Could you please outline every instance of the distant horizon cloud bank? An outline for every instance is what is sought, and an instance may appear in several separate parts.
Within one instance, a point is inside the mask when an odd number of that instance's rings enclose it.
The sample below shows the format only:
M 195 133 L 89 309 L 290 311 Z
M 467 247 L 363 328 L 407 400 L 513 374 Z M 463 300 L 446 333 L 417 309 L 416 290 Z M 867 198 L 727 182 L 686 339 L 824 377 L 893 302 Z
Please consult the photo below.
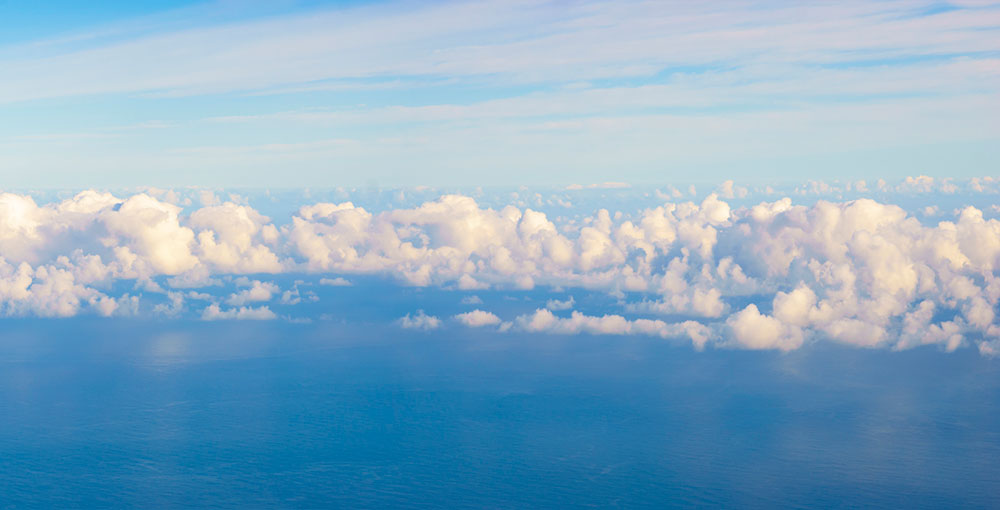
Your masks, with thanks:
M 537 193 L 530 189 L 492 196 L 445 194 L 373 212 L 349 200 L 292 203 L 290 220 L 276 224 L 237 194 L 224 199 L 209 190 L 160 190 L 123 196 L 91 190 L 40 205 L 30 195 L 0 192 L 0 313 L 6 316 L 68 317 L 80 314 L 218 320 L 323 320 L 315 309 L 330 292 L 366 292 L 366 277 L 387 278 L 401 288 L 434 288 L 453 296 L 453 313 L 425 312 L 428 306 L 415 297 L 393 299 L 409 312 L 384 321 L 423 331 L 452 327 L 559 334 L 641 335 L 687 341 L 697 347 L 793 350 L 813 341 L 833 341 L 849 345 L 901 349 L 934 344 L 947 351 L 971 346 L 988 357 L 1000 353 L 1000 275 L 1000 210 L 995 206 L 938 207 L 945 200 L 993 203 L 1000 181 L 990 177 L 959 181 L 912 177 L 891 185 L 883 181 L 797 186 L 803 194 L 879 194 L 880 200 L 863 197 L 798 204 L 790 197 L 727 180 L 700 197 L 669 186 L 652 189 L 612 187 Z M 512 311 L 488 306 L 477 292 L 538 293 L 539 305 Z M 587 295 L 604 295 L 613 301 L 602 310 L 586 310 Z M 566 207 L 560 203 L 584 191 L 590 201 Z M 527 198 L 563 214 L 547 213 L 523 201 Z M 908 198 L 908 207 L 892 203 L 892 197 Z M 649 201 L 646 207 L 627 197 L 635 195 Z M 619 192 L 627 195 L 619 202 L 608 201 Z

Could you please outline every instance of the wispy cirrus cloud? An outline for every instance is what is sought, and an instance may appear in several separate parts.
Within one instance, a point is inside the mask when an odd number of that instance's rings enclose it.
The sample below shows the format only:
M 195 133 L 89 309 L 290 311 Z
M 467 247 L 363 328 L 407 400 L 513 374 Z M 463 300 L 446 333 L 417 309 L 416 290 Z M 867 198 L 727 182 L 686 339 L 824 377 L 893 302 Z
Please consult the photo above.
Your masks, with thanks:
M 266 184 L 299 186 L 361 184 L 359 175 L 411 185 L 423 182 L 506 185 L 604 182 L 613 168 L 615 180 L 653 182 L 665 171 L 696 173 L 714 181 L 763 174 L 797 179 L 801 167 L 838 171 L 856 180 L 874 172 L 897 178 L 916 172 L 938 175 L 946 165 L 966 177 L 986 173 L 995 154 L 1000 83 L 999 46 L 993 34 L 1000 24 L 997 4 L 906 1 L 821 4 L 586 2 L 389 3 L 334 8 L 202 15 L 209 6 L 150 16 L 65 40 L 41 41 L 0 48 L 0 111 L 12 121 L 0 128 L 0 162 L 28 186 L 40 185 L 30 177 L 44 172 L 74 186 L 136 184 L 133 168 L 145 168 L 157 185 L 230 185 L 225 177 L 237 173 Z M 159 120 L 164 130 L 123 133 L 98 123 L 117 125 Z M 280 179 L 270 170 L 284 168 Z
M 783 91 L 809 92 L 813 86 L 861 67 L 870 67 L 873 78 L 900 69 L 902 78 L 925 58 L 934 66 L 943 64 L 933 59 L 966 56 L 973 63 L 952 62 L 952 79 L 940 77 L 930 80 L 926 87 L 950 87 L 957 74 L 987 70 L 996 65 L 974 63 L 979 56 L 1000 50 L 1000 46 L 982 30 L 996 29 L 999 15 L 995 5 L 969 5 L 934 13 L 932 3 L 907 2 L 769 5 L 765 8 L 742 3 L 684 4 L 583 2 L 565 5 L 542 2 L 451 2 L 442 4 L 383 4 L 243 21 L 223 25 L 138 34 L 82 49 L 59 47 L 26 61 L 7 55 L 3 63 L 13 77 L 0 85 L 0 101 L 11 101 L 82 94 L 172 91 L 187 94 L 245 91 L 321 80 L 410 76 L 506 76 L 509 81 L 559 82 L 653 75 L 664 69 L 694 66 L 721 69 L 737 64 L 745 70 L 741 82 L 763 68 L 765 77 L 785 67 Z M 871 80 L 859 82 L 842 81 L 847 87 L 879 83 L 879 90 L 914 86 L 905 80 Z M 790 80 L 797 66 L 823 66 L 821 73 L 809 73 L 803 81 Z

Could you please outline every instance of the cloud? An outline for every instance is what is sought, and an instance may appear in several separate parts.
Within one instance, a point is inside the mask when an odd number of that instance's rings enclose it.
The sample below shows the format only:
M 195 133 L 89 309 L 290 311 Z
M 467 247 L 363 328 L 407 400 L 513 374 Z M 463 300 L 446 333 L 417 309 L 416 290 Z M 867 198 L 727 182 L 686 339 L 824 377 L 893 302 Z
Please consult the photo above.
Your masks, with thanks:
M 426 315 L 423 310 L 419 310 L 413 315 L 408 314 L 397 321 L 400 326 L 405 329 L 414 329 L 427 331 L 439 328 L 441 325 L 441 320 L 437 317 Z
M 992 168 L 998 75 L 995 5 L 952 5 L 946 11 L 929 2 L 745 3 L 694 2 L 684 6 L 635 1 L 489 2 L 393 2 L 322 8 L 296 8 L 279 16 L 217 18 L 208 22 L 194 10 L 133 19 L 111 37 L 104 26 L 75 37 L 0 46 L 0 104 L 27 101 L 74 102 L 96 94 L 119 106 L 169 96 L 178 105 L 188 96 L 235 94 L 245 100 L 244 115 L 192 117 L 198 99 L 172 113 L 169 125 L 157 120 L 131 126 L 83 126 L 80 133 L 64 133 L 65 118 L 31 119 L 40 131 L 0 138 L 0 164 L 19 185 L 76 184 L 134 182 L 135 167 L 163 182 L 225 185 L 231 175 L 282 186 L 378 179 L 434 179 L 438 184 L 540 182 L 600 183 L 613 167 L 615 181 L 650 182 L 666 167 L 701 174 L 737 164 L 754 172 L 795 177 L 802 166 L 847 169 L 860 177 L 873 168 Z M 275 272 L 274 249 L 257 244 L 246 254 L 236 233 L 228 239 L 198 237 L 205 263 L 252 265 L 262 272 Z M 366 103 L 331 107 L 313 91 L 366 90 Z M 300 93 L 298 110 L 277 109 L 260 95 Z M 426 98 L 462 98 L 412 104 L 409 90 L 427 91 Z M 232 144 L 230 125 L 247 124 L 240 144 Z M 739 197 L 739 186 L 719 190 L 721 198 Z M 831 191 L 846 188 L 846 183 L 825 183 Z M 328 173 L 331 157 L 338 161 L 336 173 Z M 329 137 L 349 131 L 351 139 Z M 393 173 L 405 164 L 412 172 Z M 939 179 L 933 189 L 948 189 Z
M 571 296 L 568 300 L 564 300 L 562 301 L 554 299 L 551 299 L 546 302 L 546 307 L 547 309 L 556 311 L 572 309 L 575 303 L 575 299 Z
M 907 66 L 893 62 L 909 55 L 987 55 L 997 47 L 984 32 L 995 25 L 988 8 L 960 8 L 935 15 L 921 15 L 921 6 L 908 3 L 877 5 L 861 2 L 814 5 L 787 4 L 764 9 L 738 4 L 709 7 L 697 3 L 669 8 L 638 2 L 582 2 L 571 5 L 544 2 L 528 5 L 493 1 L 419 5 L 394 4 L 320 10 L 266 19 L 234 20 L 215 26 L 198 25 L 192 11 L 191 26 L 151 32 L 129 30 L 127 36 L 109 37 L 94 33 L 85 46 L 50 41 L 6 49 L 0 61 L 11 77 L 0 88 L 0 100 L 22 100 L 71 95 L 143 92 L 176 95 L 271 89 L 304 84 L 336 86 L 343 81 L 363 79 L 355 87 L 373 87 L 405 77 L 437 75 L 446 77 L 499 76 L 508 82 L 566 82 L 651 75 L 662 69 L 717 63 L 726 69 L 736 62 L 803 72 L 800 79 L 780 84 L 782 93 L 798 92 L 813 81 L 850 86 L 859 80 L 834 80 L 810 67 L 860 59 L 884 59 L 888 64 L 861 70 L 884 79 L 864 84 L 884 90 L 905 85 L 907 80 L 885 78 L 886 70 L 905 73 Z M 858 71 L 847 66 L 823 69 L 829 76 Z M 152 54 L 160 56 L 154 64 L 140 57 Z M 698 73 L 682 73 L 677 80 L 683 82 Z M 933 82 L 948 81 L 931 74 Z M 261 54 L 262 45 L 272 50 Z
M 501 319 L 493 313 L 477 309 L 472 311 L 456 315 L 454 318 L 461 323 L 469 327 L 478 327 L 498 325 L 501 323 Z
M 602 335 L 635 335 L 658 336 L 664 338 L 689 338 L 698 350 L 703 347 L 710 337 L 710 328 L 693 320 L 680 323 L 670 323 L 660 320 L 638 319 L 631 320 L 619 315 L 590 316 L 574 311 L 568 319 L 555 316 L 549 309 L 538 309 L 532 314 L 518 316 L 513 323 L 518 329 L 529 332 L 573 335 L 583 333 Z
M 622 182 L 604 182 L 604 183 L 584 185 L 576 184 L 567 185 L 566 190 L 570 190 L 597 189 L 620 189 L 631 188 L 630 184 Z
M 475 305 L 483 303 L 482 299 L 477 296 L 473 295 L 471 296 L 466 296 L 461 299 L 461 303 L 465 305 Z
M 345 286 L 352 286 L 351 282 L 341 277 L 334 278 L 320 278 L 320 285 L 340 287 Z
M 198 230 L 196 251 L 204 264 L 213 266 L 221 272 L 238 273 L 274 273 L 281 272 L 283 265 L 268 245 L 278 239 L 279 234 L 274 226 L 269 224 L 269 219 L 248 206 L 227 202 L 220 205 L 206 206 L 192 213 L 188 220 L 188 225 Z
M 468 274 L 465 274 L 460 276 L 456 282 L 457 288 L 463 290 L 476 290 L 489 288 L 489 285 L 483 282 L 478 281 Z
M 253 302 L 270 301 L 275 293 L 281 291 L 276 284 L 254 280 L 249 288 L 233 294 L 226 300 L 226 303 L 235 306 L 241 306 Z
M 205 308 L 202 313 L 202 320 L 270 320 L 275 319 L 278 317 L 266 306 L 256 308 L 250 307 L 242 307 L 222 310 L 219 305 L 213 303 Z
M 733 180 L 726 180 L 718 187 L 718 194 L 723 198 L 731 199 L 736 198 L 745 198 L 749 192 L 748 188 L 740 186 L 736 186 Z
M 933 224 L 922 202 L 911 213 L 899 206 L 865 199 L 797 205 L 788 197 L 735 209 L 714 193 L 697 202 L 669 202 L 626 213 L 604 210 L 556 220 L 530 207 L 486 207 L 467 195 L 444 195 L 413 206 L 371 212 L 350 202 L 306 204 L 284 225 L 274 225 L 248 205 L 226 202 L 186 210 L 142 192 L 125 198 L 87 190 L 72 197 L 39 205 L 31 196 L 0 193 L 0 314 L 11 316 L 134 315 L 152 312 L 174 317 L 184 314 L 188 298 L 211 301 L 203 311 L 204 318 L 274 316 L 267 307 L 253 308 L 251 304 L 274 301 L 285 307 L 320 298 L 260 278 L 270 272 L 311 276 L 324 285 L 349 283 L 342 275 L 378 275 L 409 285 L 457 289 L 488 286 L 501 292 L 529 289 L 606 293 L 616 297 L 615 312 L 593 317 L 574 313 L 565 319 L 551 313 L 571 309 L 577 300 L 548 297 L 545 311 L 508 323 L 525 330 L 628 334 L 644 330 L 660 336 L 694 336 L 703 345 L 790 350 L 814 341 L 832 341 L 850 345 L 902 349 L 932 344 L 948 351 L 971 345 L 988 354 L 996 347 L 1000 332 L 996 311 L 1000 295 L 1000 221 L 990 217 L 995 211 L 968 206 Z M 456 319 L 467 324 L 497 324 L 498 319 L 481 309 Z M 440 327 L 440 320 L 421 313 L 401 321 L 407 327 Z M 191 290 L 226 284 L 240 286 L 220 299 Z M 709 327 L 711 334 L 677 330 L 689 320 Z
M 733 315 L 727 320 L 726 324 L 732 331 L 733 339 L 739 346 L 750 349 L 767 349 L 792 350 L 801 346 L 803 341 L 803 332 L 795 326 L 785 324 L 775 318 L 760 314 L 758 309 L 755 305 L 751 304 L 741 311 Z

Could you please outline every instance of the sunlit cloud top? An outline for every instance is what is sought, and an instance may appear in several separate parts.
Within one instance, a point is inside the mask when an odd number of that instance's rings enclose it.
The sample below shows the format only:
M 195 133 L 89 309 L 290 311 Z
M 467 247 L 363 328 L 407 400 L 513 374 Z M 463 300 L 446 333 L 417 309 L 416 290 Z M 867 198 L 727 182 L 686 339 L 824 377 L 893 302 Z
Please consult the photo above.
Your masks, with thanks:
M 46 201 L 24 194 L 0 193 L 0 316 L 20 317 L 119 316 L 189 320 L 373 321 L 419 331 L 450 328 L 555 334 L 638 335 L 688 343 L 694 347 L 794 350 L 813 342 L 835 342 L 859 347 L 905 349 L 931 345 L 945 352 L 971 347 L 988 356 L 1000 355 L 1000 325 L 996 311 L 1000 296 L 1000 207 L 995 206 L 1000 182 L 992 178 L 944 182 L 922 175 L 894 183 L 813 183 L 796 188 L 795 198 L 727 181 L 712 190 L 594 188 L 463 194 L 397 189 L 383 202 L 370 190 L 338 190 L 339 201 L 298 197 L 284 204 L 289 213 L 268 217 L 251 204 L 273 205 L 271 194 L 249 198 L 202 189 L 162 190 L 115 194 L 92 190 Z M 917 208 L 897 205 L 919 197 Z M 370 209 L 350 199 L 382 204 Z

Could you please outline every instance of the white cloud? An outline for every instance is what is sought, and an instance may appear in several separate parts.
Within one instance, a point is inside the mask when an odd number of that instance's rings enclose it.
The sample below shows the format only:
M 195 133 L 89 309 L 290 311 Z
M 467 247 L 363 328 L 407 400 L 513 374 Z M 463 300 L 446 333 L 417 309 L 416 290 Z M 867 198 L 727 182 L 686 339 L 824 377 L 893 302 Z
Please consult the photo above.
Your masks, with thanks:
M 912 159 L 912 148 L 928 143 L 984 142 L 996 131 L 998 74 L 995 5 L 930 13 L 928 3 L 851 1 L 822 4 L 792 2 L 771 4 L 697 2 L 667 5 L 655 2 L 489 2 L 384 3 L 206 23 L 201 15 L 171 13 L 168 21 L 146 19 L 111 36 L 102 30 L 73 40 L 50 40 L 0 48 L 0 103 L 93 95 L 113 98 L 231 93 L 254 94 L 353 89 L 381 90 L 368 105 L 329 109 L 306 104 L 299 111 L 272 111 L 272 101 L 249 103 L 247 115 L 213 118 L 199 129 L 188 129 L 191 118 L 144 138 L 162 151 L 126 150 L 112 142 L 127 131 L 92 128 L 90 133 L 23 133 L 6 140 L 0 164 L 13 175 L 60 175 L 80 181 L 99 175 L 125 176 L 139 168 L 168 179 L 218 180 L 235 172 L 281 184 L 313 182 L 336 155 L 340 178 L 363 179 L 417 161 L 432 161 L 440 182 L 452 182 L 474 164 L 479 180 L 513 175 L 524 179 L 557 171 L 582 183 L 597 182 L 613 167 L 615 179 L 639 182 L 666 168 L 711 167 L 739 163 L 761 168 L 777 162 L 787 174 L 795 170 L 775 159 L 822 158 L 837 153 L 901 146 L 889 160 L 896 169 Z M 195 247 L 203 263 L 267 272 L 283 261 L 270 246 L 255 243 L 251 254 L 231 229 L 212 227 L 214 236 L 197 234 Z M 475 100 L 408 105 L 394 89 L 434 90 L 428 97 L 468 97 L 460 90 L 471 85 L 480 94 L 492 89 L 503 95 Z M 219 122 L 260 123 L 259 137 L 234 146 Z M 316 137 L 315 132 L 357 132 L 360 140 Z M 203 206 L 226 206 L 213 192 L 204 189 Z M 740 186 L 719 190 L 722 197 L 740 196 Z M 75 139 L 79 150 L 52 150 Z M 964 149 L 943 149 L 936 153 L 947 156 Z M 252 219 L 236 229 L 254 228 Z M 949 188 L 936 180 L 934 190 Z
M 475 305 L 483 303 L 482 299 L 477 296 L 473 295 L 471 296 L 466 296 L 461 299 L 461 303 L 465 305 Z
M 911 214 L 901 207 L 868 199 L 795 205 L 789 197 L 735 210 L 715 194 L 696 202 L 669 202 L 643 210 L 614 213 L 600 209 L 590 215 L 559 219 L 526 207 L 487 208 L 469 196 L 447 195 L 414 206 L 370 212 L 349 202 L 303 205 L 286 225 L 275 226 L 249 206 L 226 202 L 189 211 L 142 193 L 125 198 L 91 191 L 41 205 L 28 195 L 0 193 L 0 314 L 14 316 L 128 315 L 146 311 L 176 317 L 189 310 L 186 300 L 212 300 L 202 312 L 204 318 L 242 318 L 274 316 L 268 308 L 250 305 L 276 300 L 289 307 L 317 296 L 245 276 L 262 272 L 313 273 L 324 286 L 350 284 L 344 277 L 326 278 L 326 274 L 389 276 L 405 284 L 449 289 L 486 286 L 503 291 L 536 288 L 605 292 L 617 297 L 622 315 L 556 317 L 551 311 L 571 310 L 576 301 L 547 296 L 546 309 L 508 323 L 525 330 L 694 337 L 697 344 L 790 350 L 812 340 L 901 349 L 933 344 L 946 351 L 972 345 L 985 353 L 995 348 L 1000 331 L 996 310 L 1000 300 L 1000 222 L 974 207 L 961 208 L 951 219 L 931 224 L 923 202 Z M 421 312 L 400 320 L 403 327 L 436 328 L 442 322 Z M 238 284 L 226 298 L 179 290 L 221 285 Z M 479 309 L 457 319 L 462 322 L 498 325 L 499 318 Z M 122 281 L 131 281 L 129 293 L 109 291 Z M 692 329 L 698 323 L 718 330 L 713 335 Z M 162 294 L 147 308 L 141 307 L 147 294 Z M 467 295 L 463 304 L 481 304 Z
M 470 327 L 478 327 L 498 325 L 501 323 L 501 319 L 493 313 L 477 309 L 472 311 L 456 315 L 454 318 L 461 323 Z
M 167 302 L 155 305 L 153 311 L 157 314 L 161 314 L 170 317 L 175 317 L 181 314 L 185 309 L 183 292 L 167 292 Z
M 561 300 L 551 299 L 546 302 L 546 308 L 554 311 L 567 310 L 572 309 L 575 303 L 575 299 L 571 296 L 568 300 Z
M 457 282 L 457 288 L 464 290 L 474 290 L 485 289 L 489 287 L 489 285 L 485 283 L 477 281 L 476 279 L 467 274 L 463 274 L 458 278 Z
M 439 318 L 425 314 L 423 310 L 419 310 L 413 315 L 408 314 L 398 320 L 400 327 L 407 329 L 415 329 L 427 331 L 435 329 L 441 326 L 441 321 Z
M 241 307 L 223 310 L 219 305 L 213 303 L 204 309 L 202 315 L 202 320 L 270 320 L 278 317 L 266 306 L 258 307 Z
M 775 318 L 760 314 L 758 309 L 755 305 L 751 304 L 741 311 L 731 316 L 726 323 L 731 330 L 735 341 L 739 346 L 750 349 L 769 349 L 792 350 L 801 346 L 803 341 L 803 335 L 801 330 L 794 326 L 785 324 Z
M 702 348 L 711 336 L 710 328 L 693 320 L 680 323 L 668 323 L 660 320 L 638 319 L 631 320 L 619 315 L 588 316 L 574 310 L 569 318 L 556 317 L 549 309 L 538 309 L 532 314 L 519 316 L 513 321 L 514 326 L 524 331 L 558 334 L 580 334 L 637 335 L 658 336 L 664 338 L 689 338 L 696 348 Z
M 282 271 L 283 265 L 267 245 L 276 241 L 279 235 L 275 227 L 269 224 L 269 220 L 248 206 L 227 202 L 220 205 L 206 206 L 192 213 L 188 220 L 189 226 L 199 230 L 197 234 L 197 250 L 203 263 L 214 266 L 221 272 L 234 273 L 276 273 Z
M 337 277 L 333 278 L 320 278 L 320 285 L 331 286 L 352 286 L 351 282 L 341 277 Z
M 749 192 L 748 188 L 741 186 L 736 186 L 733 180 L 726 180 L 719 186 L 718 191 L 719 196 L 726 199 L 741 198 L 745 198 Z
M 254 280 L 249 288 L 233 294 L 226 300 L 226 303 L 235 306 L 241 306 L 253 302 L 257 302 L 270 301 L 275 293 L 281 291 L 276 284 Z
M 920 7 L 906 2 L 881 5 L 859 2 L 828 4 L 787 4 L 765 9 L 739 4 L 709 7 L 697 3 L 671 6 L 633 2 L 530 3 L 493 1 L 419 5 L 375 5 L 358 8 L 325 10 L 278 17 L 118 37 L 95 34 L 87 48 L 55 41 L 5 49 L 0 61 L 11 77 L 0 88 L 0 100 L 9 101 L 82 94 L 154 92 L 176 95 L 290 87 L 317 81 L 372 77 L 499 75 L 509 82 L 556 81 L 570 83 L 601 78 L 645 76 L 665 68 L 716 63 L 746 62 L 801 78 L 779 83 L 778 90 L 790 95 L 814 83 L 856 87 L 859 80 L 838 80 L 836 75 L 851 72 L 880 76 L 882 80 L 860 80 L 865 87 L 891 90 L 914 81 L 897 78 L 892 72 L 907 73 L 906 65 L 876 66 L 872 69 L 812 69 L 805 64 L 839 63 L 858 55 L 886 59 L 911 55 L 976 55 L 996 50 L 996 42 L 982 33 L 996 23 L 980 9 L 958 10 L 933 16 L 914 16 Z M 931 84 L 954 89 L 953 80 L 931 74 Z M 153 63 L 140 58 L 152 54 L 161 56 Z M 694 73 L 678 73 L 682 83 Z
M 630 184 L 623 182 L 604 182 L 602 183 L 585 185 L 573 184 L 567 186 L 565 190 L 601 189 L 620 189 L 631 188 Z

